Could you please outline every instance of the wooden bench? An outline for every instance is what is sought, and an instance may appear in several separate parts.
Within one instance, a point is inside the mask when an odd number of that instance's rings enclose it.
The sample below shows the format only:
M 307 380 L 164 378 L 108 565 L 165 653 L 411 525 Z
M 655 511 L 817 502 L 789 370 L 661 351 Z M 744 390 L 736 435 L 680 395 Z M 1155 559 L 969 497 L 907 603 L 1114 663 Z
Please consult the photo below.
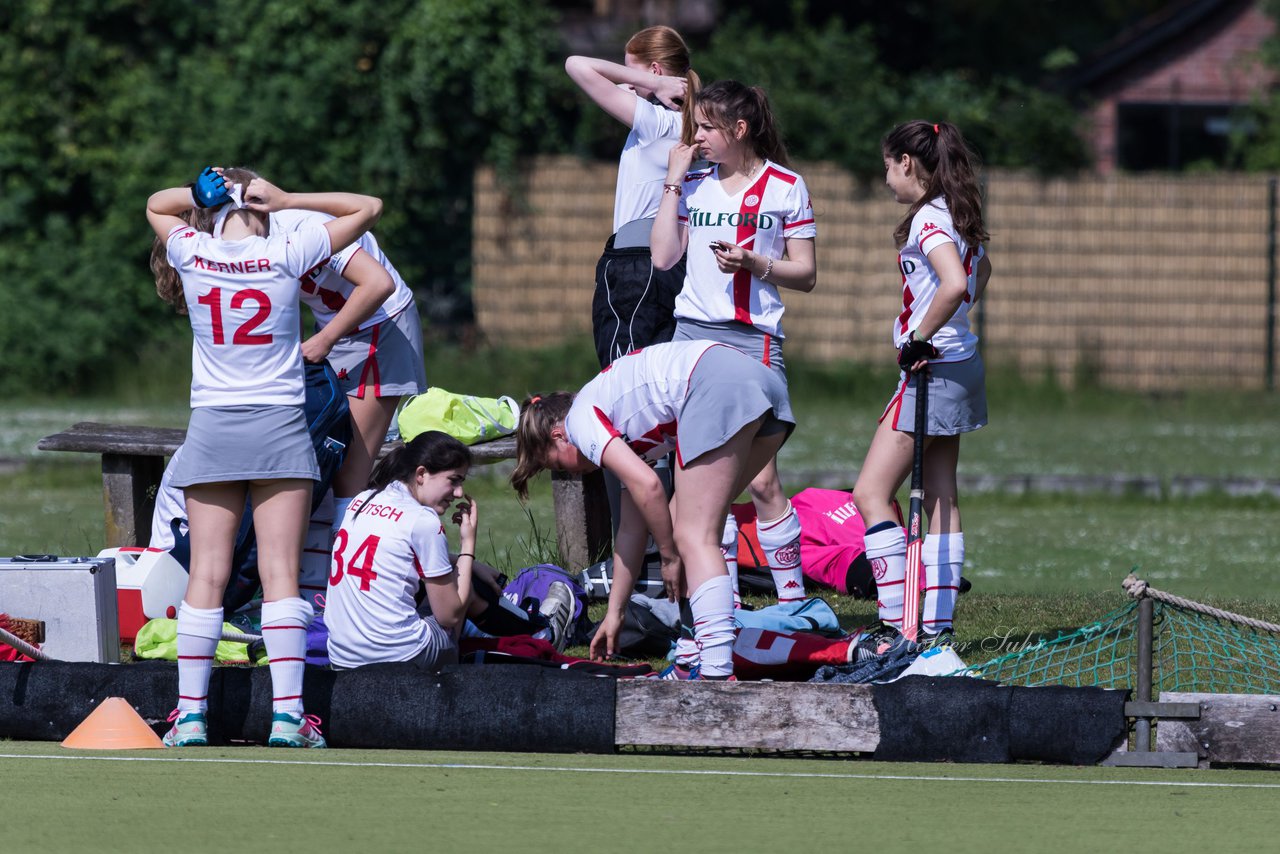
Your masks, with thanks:
M 40 439 L 37 449 L 101 454 L 106 536 L 105 547 L 145 545 L 149 542 L 151 518 L 166 459 L 185 441 L 185 429 L 144 427 L 82 422 L 65 431 Z M 607 497 L 600 471 L 581 476 L 552 472 L 552 488 L 561 565 L 573 572 L 589 565 L 610 550 L 611 530 Z M 507 437 L 470 446 L 475 462 L 485 464 L 515 458 L 515 437 Z M 387 443 L 382 450 L 384 454 L 397 443 Z

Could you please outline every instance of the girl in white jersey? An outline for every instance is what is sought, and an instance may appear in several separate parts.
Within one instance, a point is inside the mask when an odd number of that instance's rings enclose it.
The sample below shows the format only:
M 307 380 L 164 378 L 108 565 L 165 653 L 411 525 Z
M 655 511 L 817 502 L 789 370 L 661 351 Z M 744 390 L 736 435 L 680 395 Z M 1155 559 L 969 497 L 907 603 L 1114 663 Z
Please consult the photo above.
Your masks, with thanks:
M 684 277 L 682 260 L 664 270 L 655 268 L 650 259 L 649 232 L 658 209 L 670 147 L 681 141 L 692 142 L 692 98 L 697 92 L 700 80 L 690 66 L 689 50 L 680 34 L 668 26 L 652 26 L 636 33 L 626 42 L 624 64 L 582 56 L 570 56 L 564 65 L 568 75 L 600 108 L 630 129 L 619 161 L 612 234 L 597 265 L 592 311 L 594 336 L 601 367 L 637 347 L 671 340 L 675 327 L 673 304 Z
M 420 320 L 413 293 L 382 250 L 372 233 L 367 233 L 302 276 L 301 300 L 310 308 L 316 323 L 316 332 L 302 343 L 303 358 L 312 363 L 329 360 L 348 399 L 355 439 L 334 481 L 335 521 L 340 521 L 350 499 L 366 485 L 401 397 L 426 391 L 426 380 Z M 272 228 L 291 232 L 323 223 L 331 217 L 319 212 L 290 210 L 272 214 Z
M 454 438 L 437 431 L 426 431 L 378 462 L 368 488 L 351 502 L 335 539 L 327 595 L 326 620 L 330 661 L 338 668 L 353 668 L 372 663 L 413 661 L 428 669 L 456 661 L 458 636 L 472 596 L 477 520 L 476 504 L 465 496 L 462 488 L 471 464 L 470 449 Z M 460 549 L 456 563 L 451 561 L 442 519 L 455 501 L 460 502 L 452 518 L 459 525 Z M 420 616 L 415 601 L 420 582 L 425 583 L 430 615 Z
M 974 158 L 955 125 L 916 120 L 896 127 L 881 141 L 887 184 L 897 201 L 910 207 L 894 233 L 903 288 L 902 309 L 892 324 L 902 378 L 879 423 L 853 491 L 854 501 L 866 524 L 865 547 L 877 581 L 880 623 L 858 645 L 877 655 L 902 642 L 904 583 L 919 583 L 906 577 L 906 541 L 892 501 L 911 469 L 914 443 L 915 382 L 928 382 L 928 421 L 924 463 L 924 508 L 930 522 L 922 551 L 926 580 L 922 639 L 931 644 L 950 637 L 965 548 L 957 499 L 956 475 L 960 435 L 987 424 L 984 368 L 967 314 L 983 293 L 992 269 L 982 244 L 989 238 L 983 222 Z
M 674 146 L 669 159 L 667 178 L 652 237 L 654 265 L 667 267 L 688 250 L 685 282 L 676 302 L 676 340 L 707 339 L 729 343 L 756 357 L 786 382 L 781 346 L 783 305 L 777 288 L 811 292 L 816 282 L 814 214 L 803 178 L 791 169 L 764 91 L 732 81 L 719 81 L 703 88 L 696 99 L 694 144 Z M 759 537 L 781 602 L 805 597 L 799 550 L 800 523 L 781 486 L 775 461 L 770 461 L 752 482 L 749 491 L 759 514 Z M 736 568 L 737 527 L 731 515 L 726 518 L 721 540 L 731 568 Z M 710 169 L 691 173 L 687 171 L 699 155 L 715 164 Z M 687 643 L 677 652 L 677 664 L 692 663 Z
M 192 556 L 188 587 L 178 614 L 179 701 L 166 745 L 205 745 L 208 686 L 214 651 L 221 634 L 223 593 L 231 570 L 231 553 L 247 495 L 252 498 L 261 577 L 265 596 L 261 619 L 273 683 L 273 719 L 268 745 L 323 748 L 325 739 L 301 705 L 306 630 L 313 610 L 297 593 L 302 538 L 309 512 L 311 481 L 319 474 L 302 407 L 305 398 L 299 328 L 299 277 L 368 230 L 382 213 L 379 199 L 343 193 L 287 194 L 248 171 L 205 169 L 193 188 L 178 187 L 154 193 L 147 202 L 147 218 L 155 233 L 166 241 L 167 261 L 178 273 L 193 331 L 192 414 L 181 460 L 171 482 L 184 490 Z M 289 234 L 269 232 L 269 212 L 289 208 L 320 210 L 337 218 L 323 226 Z M 192 227 L 183 216 L 194 207 L 219 207 L 221 238 Z
M 584 473 L 602 467 L 618 476 L 626 486 L 618 535 L 614 536 L 614 581 L 606 615 L 591 644 L 592 657 L 612 656 L 618 647 L 618 635 L 648 534 L 652 534 L 661 555 L 663 580 L 672 601 L 688 594 L 703 678 L 724 679 L 732 675 L 733 593 L 719 539 L 731 501 L 777 452 L 795 425 L 782 379 L 753 358 L 729 346 L 701 340 L 655 345 L 618 358 L 576 394 L 561 392 L 529 398 L 523 406 L 517 431 L 517 466 L 510 480 L 523 499 L 530 479 L 544 469 Z M 675 450 L 675 494 L 670 503 L 651 463 Z

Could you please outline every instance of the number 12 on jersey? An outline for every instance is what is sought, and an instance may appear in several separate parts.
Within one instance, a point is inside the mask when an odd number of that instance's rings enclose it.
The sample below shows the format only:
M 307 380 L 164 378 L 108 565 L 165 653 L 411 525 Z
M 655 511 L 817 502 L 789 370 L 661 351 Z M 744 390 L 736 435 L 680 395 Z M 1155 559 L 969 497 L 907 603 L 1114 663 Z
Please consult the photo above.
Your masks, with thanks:
M 372 581 L 376 580 L 379 575 L 373 570 L 374 560 L 381 537 L 371 534 L 358 546 L 348 562 L 344 559 L 349 540 L 348 531 L 344 528 L 339 530 L 335 538 L 331 574 L 329 580 L 330 586 L 337 586 L 342 580 L 344 575 L 360 580 L 360 591 L 368 591 Z
M 235 292 L 230 299 L 230 308 L 234 310 L 241 309 L 246 303 L 251 301 L 257 304 L 257 309 L 253 315 L 236 329 L 232 339 L 233 345 L 264 345 L 272 343 L 273 338 L 271 334 L 256 333 L 255 330 L 269 317 L 271 309 L 270 297 L 264 292 L 256 289 L 243 289 Z M 218 345 L 226 344 L 223 321 L 222 287 L 214 287 L 207 293 L 197 298 L 198 304 L 209 307 L 213 344 Z

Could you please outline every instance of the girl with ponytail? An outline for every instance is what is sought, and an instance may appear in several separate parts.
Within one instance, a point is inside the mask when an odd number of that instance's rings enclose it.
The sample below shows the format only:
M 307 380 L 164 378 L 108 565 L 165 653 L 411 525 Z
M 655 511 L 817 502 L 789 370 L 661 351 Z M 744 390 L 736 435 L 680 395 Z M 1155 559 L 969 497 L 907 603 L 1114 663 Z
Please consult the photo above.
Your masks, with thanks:
M 149 196 L 146 219 L 163 246 L 163 256 L 152 256 L 162 294 L 183 302 L 193 330 L 191 413 L 182 453 L 168 472 L 169 483 L 182 490 L 190 539 L 189 581 L 177 615 L 178 701 L 164 744 L 179 747 L 207 744 L 208 697 L 212 663 L 223 625 L 223 597 L 230 577 L 237 534 L 248 498 L 252 501 L 258 568 L 264 593 L 262 620 L 273 688 L 270 746 L 325 747 L 314 716 L 304 714 L 302 698 L 306 628 L 313 616 L 312 606 L 298 595 L 299 566 L 314 482 L 320 475 L 305 415 L 305 388 L 300 321 L 300 277 L 352 243 L 377 222 L 383 208 L 380 199 L 352 193 L 288 193 L 246 170 L 205 167 L 192 186 L 170 187 Z M 270 229 L 270 214 L 297 207 L 320 211 L 334 218 L 287 236 Z M 206 229 L 211 221 L 219 226 L 217 236 Z
M 652 241 L 654 262 L 659 268 L 673 265 L 687 251 L 685 282 L 676 302 L 676 341 L 711 340 L 745 351 L 787 383 L 782 350 L 784 308 L 778 289 L 810 292 L 816 284 L 815 220 L 804 178 L 789 167 L 786 149 L 765 91 L 727 79 L 704 86 L 695 102 L 696 125 L 693 142 L 673 147 Z M 799 555 L 800 523 L 780 483 L 776 462 L 771 459 L 751 482 L 749 491 L 760 518 L 759 533 L 780 602 L 804 599 L 805 590 Z M 721 542 L 731 572 L 736 565 L 737 527 L 731 515 L 725 519 Z M 693 666 L 697 652 L 689 644 L 677 649 L 677 664 Z M 690 172 L 695 159 L 710 160 L 711 168 Z
M 678 32 L 667 26 L 653 26 L 635 33 L 626 44 L 623 64 L 582 56 L 569 56 L 564 66 L 569 77 L 597 106 L 630 129 L 620 158 L 615 198 L 613 232 L 598 263 L 592 311 L 594 336 L 601 367 L 637 347 L 668 341 L 674 332 L 673 304 L 683 279 L 683 262 L 678 261 L 659 271 L 651 263 L 649 233 L 660 202 L 668 152 L 677 142 L 691 143 L 693 130 L 693 101 L 701 83 L 691 66 L 688 47 Z
M 886 181 L 896 200 L 909 208 L 894 232 L 902 290 L 902 308 L 893 322 L 893 338 L 902 374 L 873 438 L 852 495 L 866 526 L 866 555 L 876 569 L 880 623 L 858 645 L 877 655 L 902 642 L 904 583 L 919 583 L 906 577 L 906 541 L 892 500 L 913 466 L 916 382 L 928 383 L 927 428 L 924 462 L 924 508 L 930 522 L 922 551 L 926 574 L 922 639 L 931 645 L 949 640 L 965 550 L 958 503 L 956 476 L 960 435 L 986 425 L 985 370 L 967 314 L 983 293 L 992 269 L 983 244 L 990 238 L 983 221 L 975 158 L 957 127 L 949 123 L 915 120 L 896 127 L 881 141 Z

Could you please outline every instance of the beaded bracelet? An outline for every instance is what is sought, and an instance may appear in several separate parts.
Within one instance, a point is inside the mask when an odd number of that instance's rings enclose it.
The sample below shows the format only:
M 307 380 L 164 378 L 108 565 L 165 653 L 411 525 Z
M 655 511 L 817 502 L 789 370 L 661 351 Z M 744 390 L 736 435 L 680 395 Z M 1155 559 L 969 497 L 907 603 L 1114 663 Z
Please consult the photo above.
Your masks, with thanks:
M 767 261 L 766 270 L 758 277 L 762 282 L 767 280 L 772 271 L 774 259 L 770 258 Z
M 682 185 L 675 183 L 664 183 L 663 186 L 664 194 L 667 192 L 673 192 L 678 196 L 682 196 Z

